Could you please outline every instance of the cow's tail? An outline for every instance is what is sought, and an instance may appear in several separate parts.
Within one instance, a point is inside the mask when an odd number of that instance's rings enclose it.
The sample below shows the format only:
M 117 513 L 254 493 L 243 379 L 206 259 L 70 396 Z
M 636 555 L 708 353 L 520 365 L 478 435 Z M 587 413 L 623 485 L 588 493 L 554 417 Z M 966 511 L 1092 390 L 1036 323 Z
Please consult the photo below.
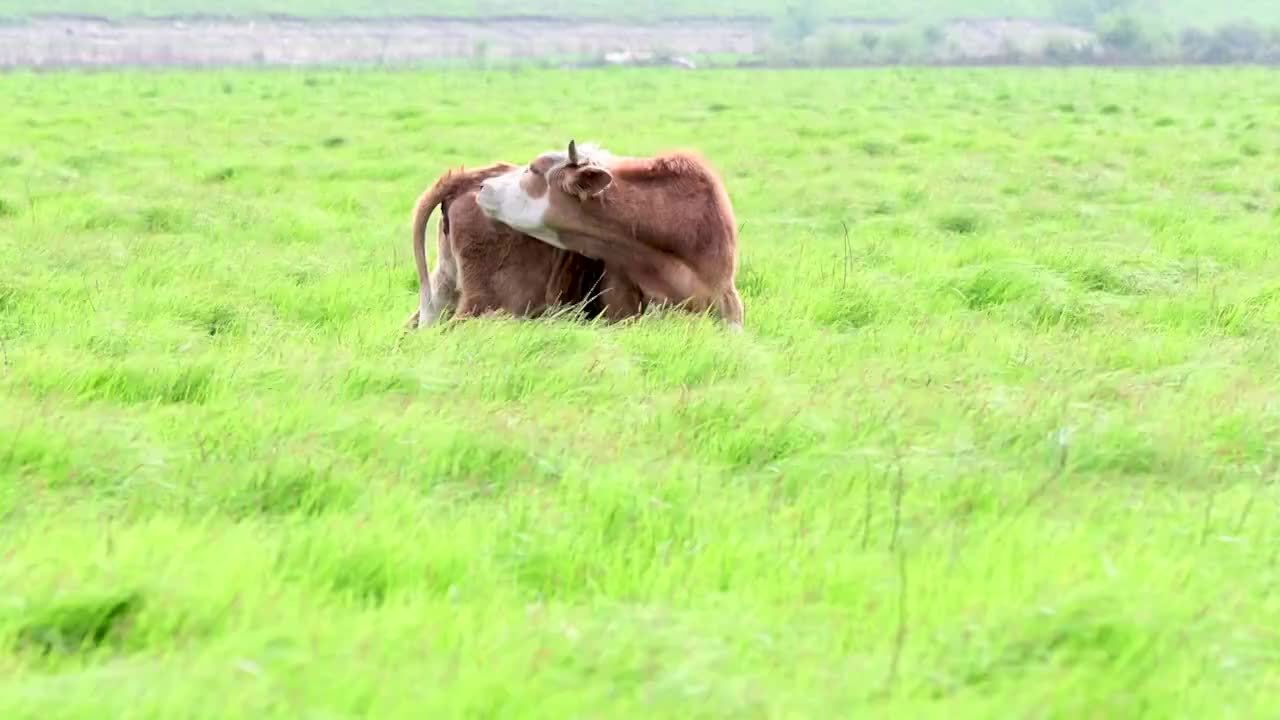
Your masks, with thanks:
M 420 285 L 420 295 L 417 324 L 420 328 L 426 320 L 428 309 L 432 300 L 432 292 L 425 243 L 426 229 L 430 215 L 441 202 L 448 184 L 443 182 L 447 175 L 421 194 L 414 208 L 412 222 L 412 238 L 415 262 Z
M 426 229 L 430 215 L 439 206 L 447 202 L 455 195 L 483 180 L 512 170 L 516 166 L 500 162 L 483 168 L 471 170 L 448 170 L 429 188 L 420 196 L 414 208 L 412 222 L 412 237 L 415 262 L 420 285 L 420 301 L 418 315 L 419 327 L 425 322 L 427 309 L 433 299 L 427 260 L 425 242 Z M 447 213 L 441 219 L 444 234 L 448 235 Z

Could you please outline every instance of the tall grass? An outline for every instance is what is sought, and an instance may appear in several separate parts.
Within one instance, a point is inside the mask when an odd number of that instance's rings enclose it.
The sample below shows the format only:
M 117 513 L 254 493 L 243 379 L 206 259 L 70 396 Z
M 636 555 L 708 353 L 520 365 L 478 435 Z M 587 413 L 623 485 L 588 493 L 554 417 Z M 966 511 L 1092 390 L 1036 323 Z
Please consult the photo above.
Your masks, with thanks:
M 973 716 L 1259 717 L 1277 698 L 1276 492 L 1280 339 L 1276 87 L 1262 71 L 879 71 L 853 72 L 181 73 L 11 74 L 0 89 L 0 596 L 0 717 L 690 717 Z M 673 313 L 618 327 L 487 319 L 401 336 L 398 328 L 417 300 L 406 218 L 417 193 L 445 167 L 529 158 L 572 137 L 633 154 L 696 146 L 722 171 L 743 227 L 741 269 L 747 332 L 733 336 L 709 321 Z

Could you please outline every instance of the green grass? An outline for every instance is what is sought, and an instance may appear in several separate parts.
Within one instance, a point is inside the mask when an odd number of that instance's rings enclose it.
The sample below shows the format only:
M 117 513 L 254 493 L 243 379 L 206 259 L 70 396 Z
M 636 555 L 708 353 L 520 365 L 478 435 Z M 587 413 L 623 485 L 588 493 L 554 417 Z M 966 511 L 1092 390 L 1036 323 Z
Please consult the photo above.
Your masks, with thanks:
M 698 16 L 780 15 L 791 2 L 786 0 L 524 0 L 517 2 L 494 0 L 355 0 L 41 0 L 39 13 L 85 13 L 111 16 L 192 14 L 245 15 L 280 13 L 302 16 L 366 16 L 433 15 L 466 17 L 500 15 L 542 15 L 646 18 Z M 879 0 L 811 0 L 811 8 L 820 15 L 929 20 L 963 17 L 1075 18 L 1083 7 L 1110 7 L 1124 4 L 1093 0 L 904 0 L 888 4 Z M 1260 23 L 1280 23 L 1280 5 L 1272 0 L 1232 0 L 1207 4 L 1201 0 L 1130 0 L 1125 10 L 1150 22 L 1175 26 L 1207 26 L 1233 20 L 1250 19 Z M 35 14 L 31 0 L 0 0 L 0 16 L 21 17 Z
M 879 71 L 836 72 L 180 73 L 9 74 L 0 90 L 0 525 L 0 718 L 201 717 L 1262 717 L 1280 701 L 1277 487 L 1280 360 L 1280 91 L 1267 71 Z M 446 166 L 528 158 L 573 136 L 634 154 L 694 145 L 721 168 L 741 220 L 746 333 L 731 336 L 709 321 L 676 314 L 621 327 L 489 319 L 399 336 L 417 298 L 407 219 L 416 194 Z

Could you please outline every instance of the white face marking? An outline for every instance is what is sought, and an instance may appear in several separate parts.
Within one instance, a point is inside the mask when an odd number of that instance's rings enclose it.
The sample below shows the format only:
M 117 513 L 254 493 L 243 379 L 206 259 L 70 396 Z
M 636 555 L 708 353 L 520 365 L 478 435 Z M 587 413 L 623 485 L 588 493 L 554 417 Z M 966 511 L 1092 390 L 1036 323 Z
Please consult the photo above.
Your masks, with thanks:
M 476 199 L 477 204 L 485 215 L 495 221 L 502 223 L 560 249 L 564 249 L 556 232 L 544 225 L 544 219 L 550 207 L 549 191 L 540 198 L 532 198 L 519 183 L 525 170 L 521 169 L 484 181 Z

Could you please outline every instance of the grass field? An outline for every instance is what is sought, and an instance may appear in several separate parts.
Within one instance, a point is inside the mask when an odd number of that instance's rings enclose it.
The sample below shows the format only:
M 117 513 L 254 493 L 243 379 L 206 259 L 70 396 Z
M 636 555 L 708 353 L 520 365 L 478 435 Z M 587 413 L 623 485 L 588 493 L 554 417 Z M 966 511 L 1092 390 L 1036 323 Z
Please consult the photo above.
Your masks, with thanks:
M 1108 3 L 1103 0 L 904 0 L 888 4 L 879 0 L 811 0 L 803 4 L 785 0 L 569 0 L 380 0 L 373 2 L 366 0 L 40 0 L 0 0 L 0 16 L 23 17 L 36 13 L 85 13 L 111 16 L 196 14 L 247 15 L 281 13 L 307 17 L 355 16 L 438 15 L 446 16 L 539 15 L 647 18 L 697 16 L 779 15 L 791 4 L 807 5 L 819 15 L 936 20 L 959 17 L 1011 17 L 1045 19 L 1075 18 L 1084 7 L 1119 7 L 1153 24 L 1175 27 L 1206 26 L 1246 18 L 1265 25 L 1280 22 L 1280 5 L 1272 0 L 1227 0 L 1210 4 L 1200 0 L 1136 0 Z
M 0 530 L 0 718 L 671 717 L 1264 717 L 1280 700 L 1280 487 L 1276 487 L 1280 368 L 1280 92 L 1266 71 L 848 71 L 844 72 L 183 73 L 7 74 L 0 88 Z M 740 220 L 747 332 L 731 336 L 709 321 L 671 314 L 620 327 L 491 319 L 400 336 L 417 299 L 407 219 L 416 194 L 446 166 L 526 159 L 573 136 L 632 154 L 694 145 L 723 172 Z

